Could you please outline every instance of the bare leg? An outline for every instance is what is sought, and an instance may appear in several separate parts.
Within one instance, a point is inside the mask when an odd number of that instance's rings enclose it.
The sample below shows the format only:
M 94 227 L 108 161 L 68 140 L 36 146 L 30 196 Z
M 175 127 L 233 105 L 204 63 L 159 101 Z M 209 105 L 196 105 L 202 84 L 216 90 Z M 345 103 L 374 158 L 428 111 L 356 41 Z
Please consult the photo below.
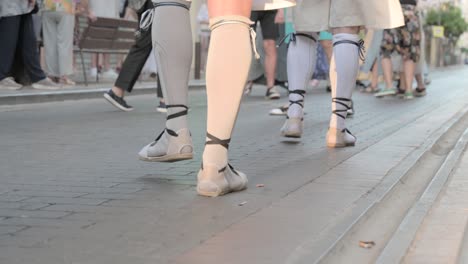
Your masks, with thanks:
M 103 68 L 106 72 L 107 71 L 111 69 L 110 64 L 110 55 L 108 54 L 104 54 L 102 55 L 103 57 Z
M 96 54 L 94 52 L 91 56 L 91 68 L 90 73 L 92 76 L 92 77 L 98 74 L 99 69 L 99 60 L 100 54 Z
M 118 96 L 121 97 L 122 97 L 126 94 L 125 93 L 124 89 L 120 88 L 116 86 L 115 85 L 112 89 L 113 93 Z
M 406 91 L 407 93 L 411 93 L 412 91 L 412 86 L 414 78 L 415 64 L 413 61 L 414 60 L 409 59 L 409 60 L 404 61 L 404 65 L 405 79 L 404 79 L 406 86 Z
M 389 89 L 393 88 L 393 70 L 392 63 L 390 58 L 383 57 L 382 60 L 382 65 L 384 77 L 385 85 L 387 89 Z
M 425 96 L 426 94 L 426 89 L 424 79 L 422 73 L 418 73 L 414 75 L 416 76 L 415 77 L 417 82 L 417 87 L 414 92 L 414 96 L 419 97 Z
M 332 57 L 333 51 L 333 45 L 331 40 L 321 40 L 320 43 L 322 46 L 324 50 L 327 57 L 329 64 L 330 62 Z
M 415 78 L 417 82 L 417 87 L 421 89 L 424 89 L 425 87 L 424 79 L 422 73 L 417 73 L 419 74 L 415 74 Z
M 398 87 L 402 92 L 406 91 L 406 89 L 407 85 L 405 79 L 406 81 L 406 75 L 404 71 L 401 71 L 400 74 L 400 87 Z
M 379 74 L 378 70 L 379 66 L 376 60 L 372 68 L 371 75 L 372 73 L 371 80 L 371 87 L 372 91 L 376 91 L 378 86 L 378 80 Z
M 328 60 L 328 64 L 330 65 L 332 56 L 333 54 L 333 44 L 331 40 L 321 40 L 320 43 L 322 46 L 324 50 Z M 330 80 L 327 80 L 328 85 L 327 86 L 327 91 L 331 92 L 331 89 Z
M 267 82 L 267 87 L 270 88 L 274 86 L 275 84 L 276 67 L 277 61 L 277 51 L 276 44 L 274 40 L 265 40 L 263 43 L 264 48 L 265 52 L 265 71 Z

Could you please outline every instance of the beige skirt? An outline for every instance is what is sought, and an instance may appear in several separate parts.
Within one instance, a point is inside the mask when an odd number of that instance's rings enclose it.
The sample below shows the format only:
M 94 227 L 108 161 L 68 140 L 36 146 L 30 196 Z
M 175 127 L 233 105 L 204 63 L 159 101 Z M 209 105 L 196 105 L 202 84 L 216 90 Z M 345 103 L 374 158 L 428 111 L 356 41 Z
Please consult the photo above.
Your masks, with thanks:
M 399 27 L 403 25 L 404 21 L 402 11 L 399 0 L 298 0 L 295 8 L 294 17 L 295 29 L 298 31 L 309 31 L 313 32 L 325 30 L 329 30 L 330 28 L 356 26 L 364 26 L 373 29 L 382 29 Z
M 268 10 L 284 8 L 290 7 L 295 5 L 296 0 L 253 0 L 252 9 L 253 10 Z

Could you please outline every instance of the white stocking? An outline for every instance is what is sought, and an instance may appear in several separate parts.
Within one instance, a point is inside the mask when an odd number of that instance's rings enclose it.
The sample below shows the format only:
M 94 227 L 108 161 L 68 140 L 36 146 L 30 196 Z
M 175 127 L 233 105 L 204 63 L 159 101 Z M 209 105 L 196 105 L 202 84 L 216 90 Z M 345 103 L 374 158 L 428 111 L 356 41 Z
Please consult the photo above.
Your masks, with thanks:
M 330 67 L 330 78 L 332 89 L 332 98 L 335 98 L 332 104 L 332 110 L 339 114 L 331 114 L 330 127 L 341 130 L 345 128 L 345 119 L 347 115 L 347 107 L 337 102 L 338 101 L 347 105 L 350 106 L 352 102 L 346 101 L 351 99 L 353 88 L 354 88 L 359 68 L 360 48 L 360 40 L 357 34 L 351 34 L 341 33 L 333 36 L 333 54 Z M 344 99 L 346 100 L 340 100 L 340 98 Z

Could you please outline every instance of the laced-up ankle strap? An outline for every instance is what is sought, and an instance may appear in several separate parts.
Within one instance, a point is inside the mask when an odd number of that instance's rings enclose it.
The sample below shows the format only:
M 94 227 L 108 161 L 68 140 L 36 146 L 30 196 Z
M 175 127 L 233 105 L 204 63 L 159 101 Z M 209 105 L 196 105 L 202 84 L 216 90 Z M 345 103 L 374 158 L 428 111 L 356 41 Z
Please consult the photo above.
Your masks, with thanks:
M 316 38 L 313 36 L 309 34 L 305 33 L 290 33 L 286 35 L 279 41 L 279 42 L 277 46 L 278 49 L 284 42 L 285 44 L 286 39 L 289 38 L 291 42 L 296 42 L 297 36 L 300 36 L 308 38 L 315 42 L 317 42 Z
M 302 108 L 304 107 L 303 102 L 304 104 L 304 99 L 305 95 L 304 97 L 305 91 L 303 90 L 292 90 L 294 91 L 289 91 L 289 94 L 297 94 L 301 96 L 303 98 L 299 100 L 289 100 L 290 104 L 290 106 L 294 104 L 296 104 L 300 106 Z
M 139 29 L 136 33 L 135 33 L 138 38 L 141 35 L 142 31 L 146 31 L 149 29 L 153 22 L 154 16 L 154 9 L 160 7 L 167 7 L 171 6 L 180 7 L 185 9 L 190 10 L 190 4 L 184 4 L 176 2 L 161 2 L 159 3 L 153 3 L 153 9 L 146 10 L 142 15 L 140 20 Z
M 210 139 L 204 143 L 207 145 L 220 145 L 226 148 L 227 149 L 229 149 L 229 144 L 231 140 L 232 139 L 225 139 L 223 140 L 207 132 L 207 133 L 206 137 Z M 218 171 L 219 173 L 223 172 L 227 169 L 228 165 L 230 169 L 237 175 L 238 175 L 238 173 L 233 167 L 233 166 L 228 163 L 226 166 L 219 170 Z M 203 162 L 202 160 L 201 166 L 202 170 L 204 169 Z
M 184 116 L 188 114 L 188 110 L 189 108 L 185 105 L 166 105 L 166 107 L 167 109 L 172 108 L 184 108 L 185 110 L 167 116 L 167 120 L 173 119 L 179 117 Z
M 359 50 L 359 55 L 361 60 L 364 61 L 365 59 L 365 51 L 364 40 L 361 39 L 357 42 L 350 40 L 342 40 L 334 42 L 333 45 L 334 46 L 341 44 L 352 44 L 357 46 Z
M 290 107 L 294 104 L 296 104 L 300 106 L 302 108 L 304 108 L 304 97 L 305 91 L 303 90 L 292 90 L 294 91 L 289 91 L 289 94 L 296 94 L 301 96 L 303 98 L 299 100 L 289 100 L 289 107 Z M 286 118 L 289 119 L 289 115 L 287 115 Z
M 341 113 L 347 113 L 348 110 L 352 108 L 348 105 L 348 102 L 352 103 L 352 100 L 347 98 L 343 98 L 335 97 L 337 98 L 332 98 L 332 103 L 338 104 L 346 108 L 341 110 L 337 109 L 332 111 L 332 113 L 342 118 L 342 119 L 346 119 L 346 116 Z
M 354 137 L 356 137 L 346 128 L 345 127 L 342 131 L 343 133 L 347 133 Z
M 188 113 L 188 107 L 184 105 L 166 105 L 166 107 L 167 109 L 172 108 L 184 108 L 185 110 L 167 116 L 167 120 L 173 119 L 178 117 L 187 115 Z M 161 138 L 165 131 L 166 132 L 171 136 L 176 137 L 180 136 L 175 131 L 168 128 L 165 128 L 158 136 L 153 143 L 152 146 L 158 142 Z
M 151 145 L 152 146 L 154 146 L 161 138 L 166 131 L 167 131 L 168 134 L 174 137 L 178 137 L 179 135 L 173 130 L 166 128 L 158 135 L 158 136 L 155 140 Z
M 210 140 L 205 142 L 206 145 L 220 145 L 226 148 L 227 149 L 229 149 L 229 144 L 231 140 L 232 139 L 228 139 L 222 140 L 216 137 L 209 133 L 207 133 L 206 137 L 210 139 Z
M 173 6 L 185 8 L 185 9 L 190 10 L 190 6 L 185 4 L 174 2 L 161 2 L 159 3 L 153 3 L 154 8 L 166 6 Z

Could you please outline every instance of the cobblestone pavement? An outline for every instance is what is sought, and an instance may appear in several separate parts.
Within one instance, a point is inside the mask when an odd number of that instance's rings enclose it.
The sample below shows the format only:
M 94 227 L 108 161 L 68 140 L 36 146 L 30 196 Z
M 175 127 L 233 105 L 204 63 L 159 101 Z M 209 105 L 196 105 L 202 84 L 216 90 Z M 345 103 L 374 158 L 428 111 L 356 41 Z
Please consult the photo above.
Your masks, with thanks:
M 466 74 L 468 69 L 462 68 L 435 74 L 428 96 L 410 101 L 404 101 L 393 98 L 379 100 L 370 95 L 355 93 L 356 116 L 348 122 L 349 128 L 359 139 L 355 148 L 332 150 L 325 148 L 325 138 L 330 110 L 328 94 L 321 90 L 310 91 L 306 96 L 305 137 L 300 141 L 283 141 L 279 136 L 279 129 L 284 121 L 283 117 L 271 117 L 266 114 L 273 107 L 282 104 L 285 100 L 274 102 L 263 100 L 264 88 L 254 89 L 253 94 L 244 100 L 230 150 L 230 162 L 250 177 L 249 189 L 245 192 L 212 199 L 196 196 L 194 187 L 196 174 L 199 168 L 205 130 L 205 95 L 203 91 L 191 91 L 190 96 L 191 111 L 189 115 L 196 152 L 195 160 L 166 164 L 140 162 L 136 155 L 140 148 L 152 140 L 164 127 L 164 116 L 155 112 L 156 100 L 153 96 L 134 96 L 127 99 L 137 109 L 129 113 L 118 112 L 101 99 L 0 107 L 0 263 L 48 263 L 166 263 L 177 258 L 180 263 L 200 263 L 186 260 L 223 244 L 222 235 L 243 224 L 256 227 L 248 222 L 272 206 L 301 191 L 312 183 L 320 184 L 341 194 L 337 199 L 353 201 L 372 189 L 380 180 L 368 178 L 353 180 L 349 170 L 338 170 L 340 165 L 364 152 L 359 161 L 366 164 L 365 171 L 370 175 L 382 168 L 387 172 L 412 150 L 420 146 L 427 134 L 466 106 L 468 95 Z M 312 194 L 322 191 L 315 186 L 302 200 L 317 198 L 310 205 L 309 215 L 329 215 L 309 224 L 318 229 L 344 209 L 322 201 Z M 434 127 L 402 135 L 400 142 L 397 133 L 423 117 L 428 123 L 434 115 Z M 319 178 L 334 168 L 337 176 L 349 177 L 352 187 L 345 181 L 332 185 Z M 396 141 L 382 150 L 375 146 L 391 136 Z M 265 258 L 260 262 L 236 262 L 241 263 L 285 263 L 278 260 Z M 253 237 L 260 235 L 253 229 L 248 232 Z M 380 157 L 386 153 L 396 153 L 398 157 L 392 155 Z M 265 188 L 255 188 L 259 183 L 265 184 Z M 237 263 L 231 259 L 219 263 Z M 257 224 L 270 219 L 265 216 Z M 286 218 L 282 226 L 290 225 Z M 274 240 L 274 234 L 264 239 Z M 283 247 L 279 252 L 293 248 Z M 254 246 L 246 242 L 246 247 Z

